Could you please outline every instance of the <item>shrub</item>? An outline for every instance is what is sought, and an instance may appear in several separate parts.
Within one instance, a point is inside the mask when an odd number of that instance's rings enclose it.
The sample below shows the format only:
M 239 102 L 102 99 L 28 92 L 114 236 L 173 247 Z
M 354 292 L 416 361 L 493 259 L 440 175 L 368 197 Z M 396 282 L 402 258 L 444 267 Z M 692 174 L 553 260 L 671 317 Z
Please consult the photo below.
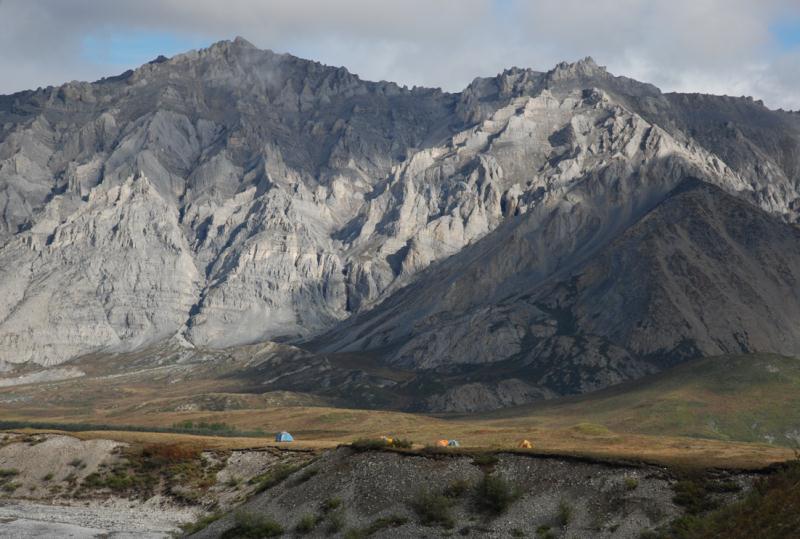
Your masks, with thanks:
M 295 527 L 295 531 L 300 534 L 306 534 L 311 532 L 317 525 L 319 521 L 315 515 L 307 514 L 302 516 L 298 522 Z
M 17 476 L 19 473 L 19 471 L 15 469 L 0 469 L 0 480 L 5 479 L 6 479 Z
M 339 532 L 344 528 L 345 523 L 344 514 L 340 511 L 333 511 L 328 514 L 328 523 L 326 529 L 326 531 L 330 536 Z
M 321 509 L 324 514 L 327 514 L 341 506 L 342 502 L 341 498 L 336 497 L 332 497 L 325 500 L 322 504 Z
M 699 514 L 716 508 L 719 504 L 711 498 L 707 481 L 702 479 L 687 479 L 676 482 L 673 486 L 673 490 L 675 494 L 672 501 L 677 505 L 681 505 L 690 514 Z
M 12 493 L 16 491 L 21 485 L 18 483 L 11 481 L 13 482 L 9 482 L 2 485 L 2 490 L 7 493 Z
M 559 503 L 557 520 L 560 526 L 567 526 L 571 520 L 573 511 L 572 507 L 566 500 L 562 499 Z
M 204 529 L 214 522 L 220 519 L 223 513 L 216 512 L 202 517 L 194 522 L 182 524 L 179 526 L 186 536 L 196 533 Z
M 687 514 L 672 522 L 668 530 L 661 533 L 653 533 L 652 537 L 665 537 L 685 539 L 701 539 L 712 537 L 735 539 L 794 537 L 800 526 L 800 461 L 795 461 L 772 474 L 755 482 L 752 490 L 740 500 L 724 507 L 702 514 Z M 721 485 L 705 484 L 705 490 L 719 492 L 734 488 L 732 481 L 726 481 Z
M 544 525 L 540 525 L 536 530 L 536 537 L 540 539 L 555 539 L 556 535 L 551 529 L 550 526 Z
M 299 485 L 307 481 L 315 476 L 319 473 L 319 470 L 315 468 L 307 468 L 298 476 L 294 482 L 295 485 Z
M 638 486 L 639 482 L 637 481 L 639 480 L 634 477 L 625 477 L 624 480 L 624 485 L 627 491 L 628 490 L 635 490 Z
M 511 530 L 511 536 L 517 538 L 521 538 L 525 537 L 525 534 L 521 529 L 515 528 Z
M 451 512 L 453 501 L 445 495 L 422 490 L 416 496 L 410 503 L 410 505 L 420 519 L 421 523 L 425 525 L 440 525 L 446 528 L 452 528 L 455 524 Z
M 398 438 L 393 438 L 391 446 L 394 447 L 404 449 L 412 449 L 413 443 L 411 440 Z
M 222 537 L 227 538 L 237 538 L 258 539 L 264 537 L 274 537 L 284 534 L 284 529 L 280 524 L 268 516 L 244 511 L 237 511 L 234 516 L 235 527 L 223 534 Z
M 300 469 L 303 465 L 291 465 L 285 464 L 277 466 L 258 476 L 253 477 L 249 482 L 251 484 L 256 484 L 255 492 L 259 493 L 269 489 L 275 486 L 283 481 L 296 471 Z
M 486 475 L 476 487 L 475 492 L 475 501 L 478 509 L 490 514 L 497 515 L 501 514 L 507 510 L 513 502 L 517 500 L 520 495 L 519 491 L 500 476 L 492 475 Z
M 54 475 L 52 472 L 48 472 L 42 479 L 44 481 L 49 481 L 53 479 Z
M 237 488 L 241 483 L 241 478 L 231 476 L 226 482 L 226 486 L 230 488 Z
M 459 498 L 464 496 L 469 491 L 471 487 L 470 482 L 464 479 L 459 479 L 454 481 L 446 488 L 444 492 L 445 496 L 452 498 Z
M 365 451 L 381 449 L 388 447 L 388 445 L 386 441 L 382 439 L 377 439 L 361 438 L 352 442 L 350 446 L 352 449 L 360 452 Z
M 478 466 L 491 466 L 496 464 L 499 460 L 497 456 L 493 454 L 487 453 L 479 454 L 473 457 L 473 463 Z
M 396 515 L 391 515 L 379 518 L 374 521 L 367 527 L 364 530 L 368 536 L 373 534 L 383 529 L 393 527 L 398 527 L 407 523 L 409 519 L 405 517 Z
M 202 451 L 202 447 L 194 444 L 178 443 L 171 443 L 169 444 L 149 444 L 143 447 L 141 455 L 146 459 L 157 465 L 180 463 L 194 460 L 200 457 Z
M 75 468 L 85 468 L 86 466 L 83 460 L 77 458 L 72 460 L 67 464 Z

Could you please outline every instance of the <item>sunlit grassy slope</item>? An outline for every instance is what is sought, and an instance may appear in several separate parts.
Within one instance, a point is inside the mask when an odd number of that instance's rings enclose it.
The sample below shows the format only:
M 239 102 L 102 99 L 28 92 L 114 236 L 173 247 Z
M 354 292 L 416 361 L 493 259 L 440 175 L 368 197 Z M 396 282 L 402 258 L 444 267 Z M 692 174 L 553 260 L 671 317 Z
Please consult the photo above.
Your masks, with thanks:
M 561 426 L 583 422 L 601 425 L 615 432 L 699 437 L 715 439 L 771 443 L 794 447 L 800 439 L 800 360 L 776 355 L 748 355 L 707 358 L 682 365 L 659 375 L 592 394 L 535 405 L 504 410 L 484 415 L 482 419 L 514 421 L 523 417 L 545 426 Z
M 360 438 L 392 434 L 413 440 L 420 447 L 442 438 L 458 438 L 465 449 L 513 449 L 522 438 L 533 440 L 536 452 L 610 458 L 639 459 L 655 462 L 738 467 L 756 467 L 791 458 L 795 434 L 800 432 L 800 360 L 776 356 L 747 356 L 710 358 L 692 362 L 654 377 L 587 395 L 478 415 L 444 416 L 338 408 L 315 404 L 313 396 L 300 394 L 266 395 L 236 393 L 236 387 L 205 375 L 182 382 L 163 381 L 141 370 L 134 375 L 113 380 L 100 376 L 0 390 L 2 419 L 15 420 L 167 427 L 182 422 L 219 422 L 242 431 L 262 430 L 266 433 L 289 429 L 298 441 L 293 447 L 314 449 L 333 446 Z M 206 439 L 205 445 L 224 447 L 248 447 L 270 443 L 268 438 Z M 82 435 L 135 440 L 151 437 L 170 439 L 185 435 L 99 432 Z

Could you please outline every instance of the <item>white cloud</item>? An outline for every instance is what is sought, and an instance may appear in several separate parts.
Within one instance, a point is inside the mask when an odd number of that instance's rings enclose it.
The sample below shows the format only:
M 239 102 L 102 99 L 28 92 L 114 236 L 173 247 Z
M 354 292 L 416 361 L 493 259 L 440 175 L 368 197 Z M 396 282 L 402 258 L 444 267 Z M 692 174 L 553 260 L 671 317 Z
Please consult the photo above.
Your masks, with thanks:
M 259 46 L 292 53 L 334 65 L 342 65 L 365 78 L 393 80 L 403 84 L 421 84 L 458 90 L 476 76 L 492 75 L 511 65 L 547 69 L 557 62 L 590 55 L 613 72 L 653 83 L 663 89 L 753 95 L 776 107 L 800 108 L 799 76 L 800 52 L 780 49 L 769 29 L 774 21 L 800 15 L 798 0 L 593 0 L 408 0 L 402 1 L 332 0 L 138 0 L 109 2 L 102 0 L 5 0 L 0 3 L 0 91 L 5 92 L 75 79 L 93 79 L 134 66 L 98 65 L 87 61 L 80 52 L 85 36 L 146 30 L 169 33 L 206 42 L 242 35 Z

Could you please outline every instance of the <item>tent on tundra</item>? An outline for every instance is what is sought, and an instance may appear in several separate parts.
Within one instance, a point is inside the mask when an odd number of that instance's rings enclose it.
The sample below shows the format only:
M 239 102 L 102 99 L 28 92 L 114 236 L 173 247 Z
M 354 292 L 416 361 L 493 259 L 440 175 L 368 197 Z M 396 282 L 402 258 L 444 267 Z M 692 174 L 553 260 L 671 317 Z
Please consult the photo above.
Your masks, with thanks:
M 291 434 L 285 431 L 283 431 L 276 434 L 275 439 L 276 442 L 293 442 L 294 440 Z
M 450 439 L 452 440 L 449 440 L 447 445 L 450 447 L 460 447 L 460 443 L 456 440 L 454 439 Z
M 441 439 L 436 442 L 436 446 L 439 447 L 448 447 L 448 443 L 449 443 L 447 439 Z
M 533 447 L 531 442 L 526 439 L 520 441 L 518 445 L 519 448 L 531 449 Z

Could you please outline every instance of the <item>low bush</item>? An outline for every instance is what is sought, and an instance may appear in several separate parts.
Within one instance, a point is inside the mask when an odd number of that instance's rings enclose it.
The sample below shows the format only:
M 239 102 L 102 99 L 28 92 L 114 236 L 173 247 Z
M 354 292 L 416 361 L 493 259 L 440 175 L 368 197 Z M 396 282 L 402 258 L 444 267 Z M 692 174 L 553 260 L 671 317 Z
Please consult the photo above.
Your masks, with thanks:
M 326 531 L 330 536 L 339 532 L 343 529 L 345 525 L 345 520 L 344 515 L 340 510 L 330 512 L 327 516 L 328 520 L 326 528 Z
M 499 460 L 497 456 L 493 454 L 489 453 L 484 453 L 473 456 L 473 463 L 478 466 L 492 466 L 496 464 Z
M 5 480 L 7 480 L 18 475 L 19 471 L 15 469 L 3 468 L 1 469 L 0 470 L 0 481 Z
M 298 522 L 295 527 L 295 531 L 300 534 L 304 535 L 310 533 L 316 527 L 320 520 L 316 516 L 309 514 L 307 514 L 302 516 Z
M 685 539 L 699 539 L 712 537 L 730 539 L 773 538 L 796 537 L 800 526 L 800 461 L 794 461 L 771 475 L 757 481 L 751 491 L 741 499 L 724 507 L 701 514 L 687 514 L 675 520 L 664 530 L 649 532 L 649 536 L 654 538 Z M 729 492 L 740 487 L 729 480 L 721 485 L 705 484 L 705 491 Z
M 20 489 L 21 484 L 11 481 L 13 482 L 4 483 L 1 488 L 6 493 L 10 493 L 8 494 L 15 492 L 19 487 Z
M 555 534 L 548 525 L 540 525 L 536 530 L 536 535 L 537 539 L 555 539 L 556 535 Z
M 396 448 L 405 449 L 412 449 L 413 443 L 411 440 L 399 438 L 393 438 L 392 441 L 391 446 Z
M 467 480 L 463 479 L 459 479 L 454 481 L 446 488 L 444 492 L 445 496 L 452 498 L 461 498 L 469 492 L 471 488 L 471 483 Z
M 627 491 L 628 490 L 635 490 L 638 486 L 639 482 L 637 478 L 633 477 L 625 477 L 624 480 L 624 485 Z
M 234 516 L 235 527 L 224 533 L 221 537 L 228 539 L 238 538 L 251 539 L 258 539 L 266 537 L 274 537 L 282 535 L 284 531 L 283 527 L 273 519 L 265 515 L 244 511 L 237 511 Z
M 563 527 L 568 525 L 572 519 L 573 507 L 566 500 L 562 499 L 559 503 L 557 519 L 559 525 Z
M 499 475 L 490 475 L 486 474 L 478 484 L 475 489 L 475 502 L 478 509 L 484 512 L 494 515 L 498 515 L 504 513 L 520 496 L 519 490 Z
M 202 447 L 198 445 L 182 443 L 172 443 L 170 444 L 149 444 L 143 447 L 141 453 L 143 458 L 148 460 L 157 465 L 179 463 L 198 459 L 202 453 Z
M 335 497 L 324 500 L 321 506 L 321 509 L 324 514 L 327 514 L 341 506 L 342 502 L 341 498 Z
M 718 507 L 718 502 L 710 496 L 711 492 L 708 488 L 708 481 L 703 479 L 686 479 L 676 482 L 672 487 L 675 494 L 673 498 L 674 503 L 682 507 L 691 515 L 699 514 L 714 509 Z
M 195 522 L 187 523 L 180 525 L 181 529 L 186 536 L 196 533 L 204 529 L 214 522 L 220 519 L 224 514 L 217 512 L 202 517 Z
M 299 485 L 309 480 L 318 474 L 319 470 L 315 468 L 308 468 L 302 472 L 296 479 L 294 483 L 295 485 Z
M 279 465 L 260 475 L 254 477 L 250 479 L 249 484 L 256 484 L 255 492 L 258 493 L 265 491 L 275 486 L 283 481 L 303 466 L 301 465 L 293 465 L 285 464 L 283 465 Z
M 443 494 L 422 490 L 416 496 L 409 504 L 419 518 L 421 523 L 425 525 L 440 525 L 448 529 L 454 527 L 455 523 L 451 513 L 451 509 L 453 504 L 453 500 Z
M 379 439 L 367 438 L 361 438 L 352 442 L 350 446 L 352 449 L 360 452 L 365 451 L 383 449 L 390 447 L 386 440 L 378 438 Z

